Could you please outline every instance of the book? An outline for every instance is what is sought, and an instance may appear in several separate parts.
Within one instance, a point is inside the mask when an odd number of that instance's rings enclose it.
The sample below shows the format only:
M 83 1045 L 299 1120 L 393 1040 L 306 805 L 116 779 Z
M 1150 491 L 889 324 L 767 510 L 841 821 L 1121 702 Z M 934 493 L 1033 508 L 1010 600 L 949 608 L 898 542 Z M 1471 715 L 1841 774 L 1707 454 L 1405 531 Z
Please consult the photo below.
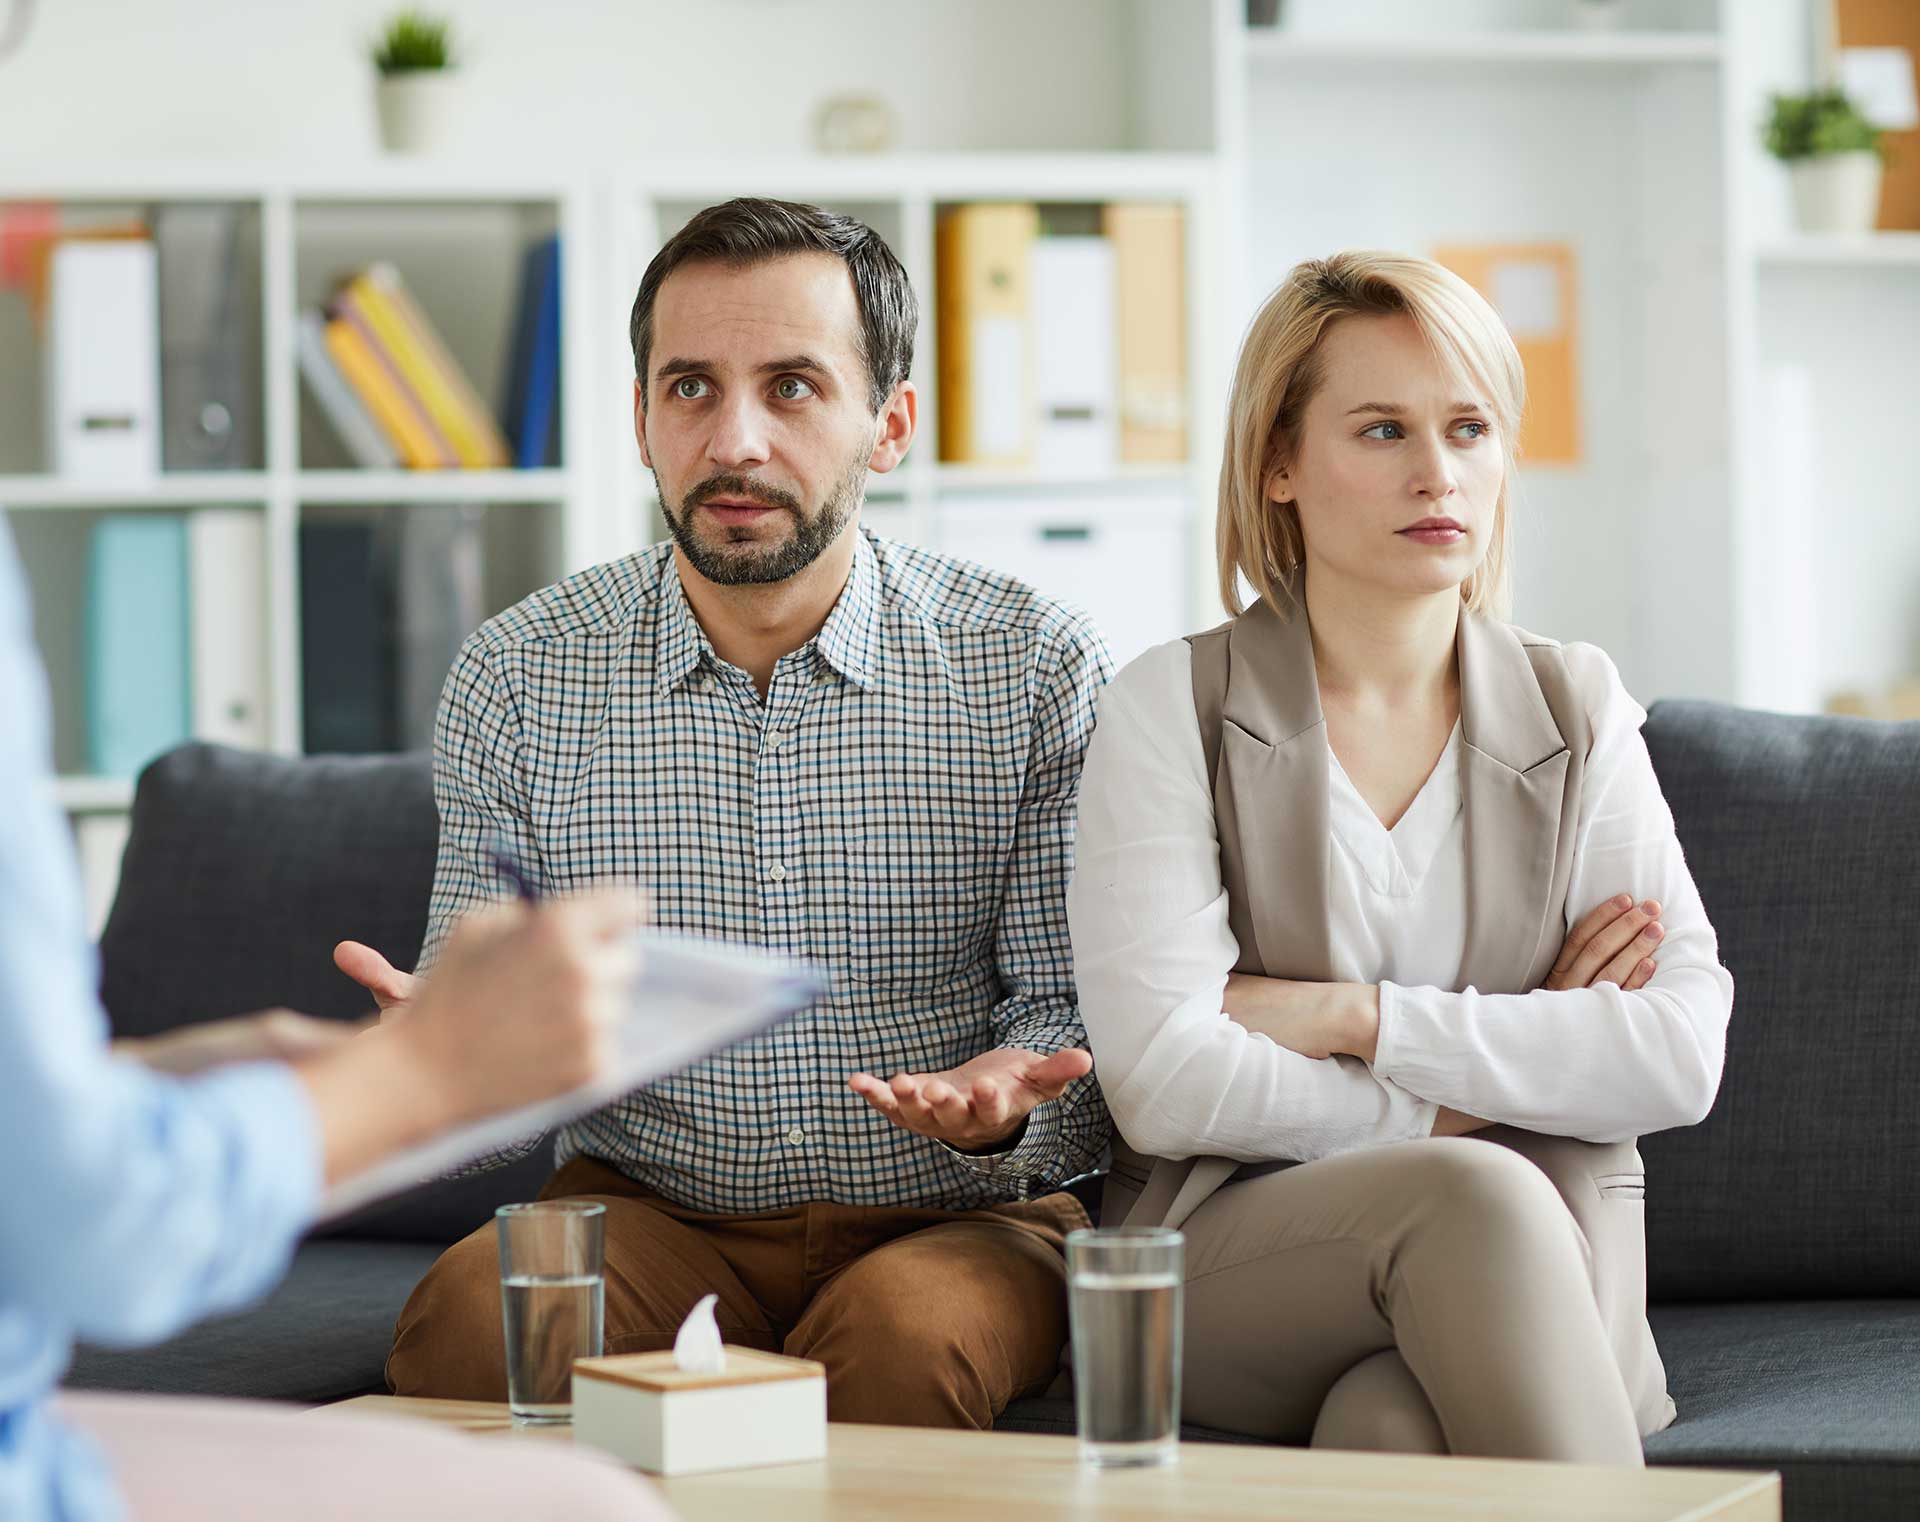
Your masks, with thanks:
M 560 370 L 561 280 L 560 242 L 557 234 L 533 245 L 523 257 L 519 303 L 508 374 L 506 414 L 515 467 L 534 470 L 555 463 L 558 457 L 558 399 Z
M 457 464 L 467 468 L 501 468 L 509 462 L 509 448 L 492 416 L 407 290 L 396 269 L 389 264 L 375 263 L 350 280 L 338 298 L 366 324 L 384 356 L 453 452 Z
M 1102 225 L 1114 248 L 1117 340 L 1119 456 L 1126 463 L 1178 463 L 1188 456 L 1187 332 L 1184 211 L 1172 203 L 1115 203 L 1103 208 Z
M 297 329 L 297 357 L 301 375 L 342 443 L 357 465 L 371 469 L 393 469 L 400 463 L 400 457 L 356 391 L 345 378 L 329 350 L 326 317 L 318 311 L 302 312 Z
M 936 300 L 940 457 L 941 461 L 1022 466 L 1030 459 L 1032 406 L 1031 251 L 1039 227 L 1038 208 L 1028 203 L 982 203 L 953 206 L 942 213 L 936 231 Z
M 391 369 L 351 309 L 344 306 L 326 322 L 324 335 L 327 352 L 406 466 L 417 469 L 432 469 L 457 464 L 454 454 L 421 411 L 395 372 Z
M 250 749 L 265 749 L 269 745 L 268 660 L 268 622 L 266 588 L 266 530 L 263 512 L 251 507 L 198 509 L 187 516 L 193 729 L 196 739 Z
M 85 612 L 86 707 L 89 769 L 99 776 L 131 777 L 152 757 L 188 739 L 192 733 L 186 522 L 178 515 L 144 512 L 105 515 L 90 535 Z

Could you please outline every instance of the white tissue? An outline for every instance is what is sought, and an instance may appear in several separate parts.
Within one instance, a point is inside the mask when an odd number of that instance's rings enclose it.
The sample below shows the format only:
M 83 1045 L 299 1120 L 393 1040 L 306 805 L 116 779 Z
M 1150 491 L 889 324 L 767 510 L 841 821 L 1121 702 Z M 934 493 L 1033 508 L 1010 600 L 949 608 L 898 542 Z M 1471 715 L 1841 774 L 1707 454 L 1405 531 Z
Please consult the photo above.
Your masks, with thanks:
M 718 1296 L 708 1293 L 693 1307 L 677 1332 L 674 1347 L 675 1364 L 680 1370 L 697 1373 L 719 1373 L 725 1365 L 721 1334 L 714 1312 Z

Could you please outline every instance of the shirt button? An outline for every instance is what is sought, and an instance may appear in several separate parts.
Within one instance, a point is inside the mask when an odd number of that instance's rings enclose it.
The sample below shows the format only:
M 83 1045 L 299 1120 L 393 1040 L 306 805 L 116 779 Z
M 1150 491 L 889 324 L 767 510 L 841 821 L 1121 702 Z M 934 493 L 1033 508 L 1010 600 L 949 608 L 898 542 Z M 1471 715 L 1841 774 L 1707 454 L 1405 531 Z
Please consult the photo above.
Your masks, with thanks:
M 769 870 L 768 875 L 771 880 L 777 883 L 785 880 L 787 873 L 783 865 L 776 863 Z
M 789 1144 L 797 1147 L 802 1145 L 805 1140 L 805 1132 L 799 1127 L 795 1126 L 786 1132 L 786 1139 Z
M 778 751 L 789 738 L 788 733 L 776 731 L 769 736 L 766 742 L 766 749 L 770 751 Z

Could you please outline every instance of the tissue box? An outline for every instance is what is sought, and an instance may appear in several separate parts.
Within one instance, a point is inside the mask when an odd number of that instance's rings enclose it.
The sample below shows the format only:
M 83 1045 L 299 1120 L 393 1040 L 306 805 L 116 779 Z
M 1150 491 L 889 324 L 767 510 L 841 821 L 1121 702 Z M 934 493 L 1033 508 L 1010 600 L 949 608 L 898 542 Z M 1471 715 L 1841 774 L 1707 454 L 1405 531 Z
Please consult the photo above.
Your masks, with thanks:
M 572 1387 L 574 1437 L 649 1472 L 664 1476 L 819 1460 L 826 1454 L 826 1384 L 823 1364 L 731 1346 L 724 1348 L 724 1367 L 718 1372 L 691 1372 L 677 1367 L 672 1351 L 576 1359 Z

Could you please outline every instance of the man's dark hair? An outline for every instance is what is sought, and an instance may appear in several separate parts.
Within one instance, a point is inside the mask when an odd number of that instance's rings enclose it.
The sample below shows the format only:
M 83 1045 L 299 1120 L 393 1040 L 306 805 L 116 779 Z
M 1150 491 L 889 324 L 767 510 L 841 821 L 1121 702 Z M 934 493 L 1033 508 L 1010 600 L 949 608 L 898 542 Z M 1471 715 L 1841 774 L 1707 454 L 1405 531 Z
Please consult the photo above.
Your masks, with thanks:
M 713 261 L 744 269 L 785 255 L 819 251 L 840 258 L 849 269 L 861 318 L 860 351 L 870 379 L 870 410 L 878 413 L 910 371 L 919 306 L 901 262 L 877 232 L 855 218 L 808 205 L 758 198 L 738 198 L 702 210 L 658 251 L 642 277 L 629 320 L 636 375 L 645 401 L 654 305 L 661 286 L 674 271 L 686 263 Z

